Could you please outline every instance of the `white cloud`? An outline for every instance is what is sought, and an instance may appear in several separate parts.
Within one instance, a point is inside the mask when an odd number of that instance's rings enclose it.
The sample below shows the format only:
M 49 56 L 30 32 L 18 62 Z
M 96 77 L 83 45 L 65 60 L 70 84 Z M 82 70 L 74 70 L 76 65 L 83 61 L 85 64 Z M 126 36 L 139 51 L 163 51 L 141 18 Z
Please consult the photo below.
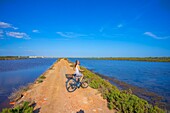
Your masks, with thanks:
M 156 39 L 165 39 L 170 38 L 170 36 L 166 36 L 162 37 L 156 35 L 151 32 L 145 32 L 144 35 L 146 35 Z
M 15 27 L 8 23 L 2 22 L 0 22 L 0 28 L 12 28 L 16 30 L 17 29 L 19 28 Z
M 16 30 L 20 28 L 14 27 L 12 28 Z
M 0 27 L 3 28 L 11 28 L 11 25 L 7 23 L 3 22 L 0 22 Z
M 6 35 L 9 36 L 16 38 L 25 39 L 30 39 L 29 35 L 25 34 L 27 33 L 19 32 L 6 32 Z
M 118 24 L 117 27 L 120 28 L 124 26 L 122 24 Z
M 37 33 L 39 33 L 39 30 L 35 30 L 37 29 L 33 30 L 32 31 L 32 32 Z
M 3 32 L 4 34 L 3 30 L 0 30 L 0 36 L 2 39 L 3 36 Z
M 86 36 L 88 35 L 73 33 L 75 32 L 56 32 L 57 34 L 63 37 L 68 38 L 74 38 Z

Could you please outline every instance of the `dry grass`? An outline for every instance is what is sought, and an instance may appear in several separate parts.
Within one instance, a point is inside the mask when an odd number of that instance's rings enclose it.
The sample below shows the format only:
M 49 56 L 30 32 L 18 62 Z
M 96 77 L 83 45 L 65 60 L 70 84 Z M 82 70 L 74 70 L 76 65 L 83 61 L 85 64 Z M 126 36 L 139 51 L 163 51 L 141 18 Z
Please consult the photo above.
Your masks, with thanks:
M 19 99 L 23 97 L 23 93 L 26 91 L 28 91 L 32 85 L 32 83 L 29 84 L 25 86 L 22 86 L 17 89 L 14 90 L 12 94 L 11 92 L 11 95 L 8 97 L 10 101 L 14 101 L 15 102 L 19 100 Z

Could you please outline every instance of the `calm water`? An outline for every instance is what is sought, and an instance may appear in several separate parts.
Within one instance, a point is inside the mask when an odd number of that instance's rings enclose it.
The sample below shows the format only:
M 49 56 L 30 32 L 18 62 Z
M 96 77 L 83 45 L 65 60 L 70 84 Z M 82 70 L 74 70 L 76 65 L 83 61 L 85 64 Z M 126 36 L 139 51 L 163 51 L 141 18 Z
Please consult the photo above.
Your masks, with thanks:
M 7 98 L 14 89 L 16 89 L 20 86 L 25 85 L 31 82 L 32 82 L 39 76 L 49 68 L 57 59 L 24 59 L 20 60 L 0 60 L 0 112 L 2 108 L 10 106 L 8 105 L 9 101 L 8 98 Z
M 105 60 L 95 60 L 83 59 L 79 59 L 82 66 L 84 66 L 89 69 L 91 69 L 95 72 L 102 74 L 106 76 L 113 77 L 125 82 L 129 84 L 144 88 L 145 88 L 149 91 L 154 92 L 164 97 L 169 101 L 170 101 L 170 63 L 156 62 L 149 62 L 131 61 L 123 61 Z M 70 59 L 70 61 L 75 62 L 76 59 Z

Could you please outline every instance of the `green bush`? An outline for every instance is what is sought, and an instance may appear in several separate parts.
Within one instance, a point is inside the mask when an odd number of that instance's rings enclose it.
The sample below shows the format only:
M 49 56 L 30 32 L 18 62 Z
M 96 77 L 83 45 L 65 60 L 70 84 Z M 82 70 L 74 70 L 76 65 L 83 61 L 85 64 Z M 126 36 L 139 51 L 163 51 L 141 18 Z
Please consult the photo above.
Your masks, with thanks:
M 38 83 L 42 83 L 43 81 L 46 77 L 43 75 L 39 76 L 40 77 L 36 80 Z
M 33 107 L 31 106 L 29 106 L 29 102 L 24 102 L 21 106 L 17 106 L 14 108 L 7 108 L 3 109 L 1 113 L 33 113 Z
M 127 91 L 121 91 L 116 87 L 112 85 L 112 84 L 95 74 L 83 67 L 80 67 L 84 70 L 83 74 L 84 74 L 86 78 L 88 78 L 90 82 L 89 85 L 91 87 L 95 89 L 98 89 L 103 97 L 103 98 L 107 100 L 108 104 L 108 108 L 111 109 L 115 109 L 119 112 L 128 113 L 164 113 L 164 111 L 156 106 L 149 105 L 147 101 L 140 98 L 133 94 L 131 90 Z
M 47 78 L 43 75 L 42 75 L 38 78 L 43 79 Z

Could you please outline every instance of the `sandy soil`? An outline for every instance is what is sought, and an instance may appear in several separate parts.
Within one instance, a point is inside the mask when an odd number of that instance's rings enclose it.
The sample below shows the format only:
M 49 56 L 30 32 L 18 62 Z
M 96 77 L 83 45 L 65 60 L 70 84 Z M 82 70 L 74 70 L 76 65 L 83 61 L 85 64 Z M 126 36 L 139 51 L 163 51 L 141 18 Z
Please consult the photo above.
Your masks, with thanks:
M 71 93 L 66 90 L 66 86 L 65 86 L 67 79 L 64 74 L 73 74 L 74 72 L 72 66 L 71 68 L 69 62 L 63 59 L 62 59 L 58 62 L 54 63 L 53 68 L 46 71 L 45 74 L 46 78 L 42 83 L 34 84 L 31 89 L 26 92 L 21 100 L 26 100 L 30 99 L 35 101 L 36 105 L 34 109 L 38 112 L 43 113 L 76 113 L 82 110 L 86 113 L 107 113 L 114 112 L 114 110 L 109 110 L 107 107 L 107 101 L 102 98 L 98 92 L 98 91 L 89 87 L 84 89 L 80 88 L 75 91 Z

